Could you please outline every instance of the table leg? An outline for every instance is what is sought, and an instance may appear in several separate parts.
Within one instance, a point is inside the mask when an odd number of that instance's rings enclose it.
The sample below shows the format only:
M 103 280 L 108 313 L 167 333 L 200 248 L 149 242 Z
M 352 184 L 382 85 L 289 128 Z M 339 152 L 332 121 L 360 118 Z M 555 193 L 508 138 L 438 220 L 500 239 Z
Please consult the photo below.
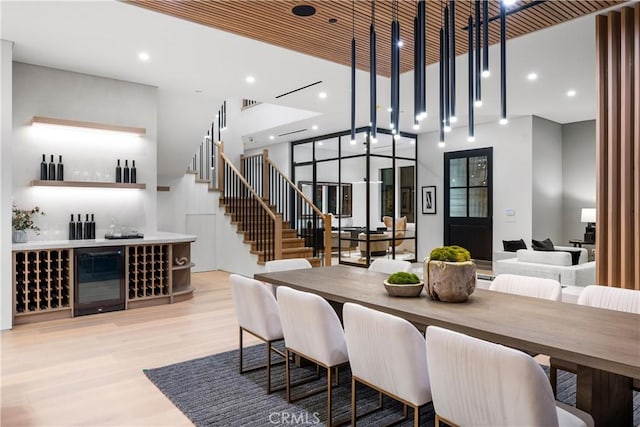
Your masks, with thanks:
M 579 365 L 577 372 L 577 384 L 576 407 L 592 415 L 596 427 L 617 426 L 633 426 L 633 404 L 632 379 L 627 377 Z

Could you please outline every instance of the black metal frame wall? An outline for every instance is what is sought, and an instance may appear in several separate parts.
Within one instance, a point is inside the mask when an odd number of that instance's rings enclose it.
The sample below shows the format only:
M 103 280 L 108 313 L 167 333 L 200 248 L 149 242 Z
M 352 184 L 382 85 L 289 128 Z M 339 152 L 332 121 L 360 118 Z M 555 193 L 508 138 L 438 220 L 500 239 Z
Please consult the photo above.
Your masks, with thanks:
M 365 181 L 371 182 L 371 158 L 388 158 L 392 160 L 392 167 L 394 171 L 397 169 L 396 160 L 405 160 L 415 162 L 414 192 L 417 192 L 418 184 L 418 169 L 417 165 L 418 151 L 417 135 L 404 132 L 398 132 L 401 137 L 411 138 L 415 139 L 414 152 L 414 158 L 396 156 L 396 140 L 392 138 L 394 135 L 390 130 L 378 128 L 377 133 L 391 136 L 392 142 L 392 155 L 376 154 L 371 154 L 371 126 L 356 128 L 356 134 L 366 133 L 366 153 L 349 155 L 342 156 L 342 144 L 351 140 L 351 130 L 347 130 L 291 142 L 290 159 L 290 170 L 291 180 L 296 183 L 296 168 L 312 166 L 313 203 L 317 205 L 316 190 L 318 181 L 317 176 L 317 164 L 327 162 L 338 161 L 338 186 L 343 185 L 342 166 L 342 160 L 358 158 L 364 158 L 366 162 Z M 318 159 L 316 153 L 316 142 L 325 141 L 333 138 L 338 138 L 338 149 L 336 157 Z M 411 261 L 416 262 L 418 227 L 417 220 L 415 222 L 415 236 L 411 238 L 395 238 L 395 220 L 393 220 L 392 235 L 389 239 L 391 243 L 391 255 L 395 258 L 395 244 L 397 240 L 414 240 L 414 257 Z M 311 160 L 296 162 L 295 158 L 296 152 L 295 147 L 300 145 L 312 143 Z M 366 229 L 371 231 L 371 185 L 366 185 Z M 371 251 L 367 250 L 366 264 L 344 261 L 342 254 L 342 247 L 338 243 L 338 258 L 340 264 L 351 265 L 361 267 L 367 267 L 371 262 Z M 413 197 L 413 208 L 417 219 L 418 213 L 417 197 Z M 371 247 L 371 235 L 367 234 L 366 242 L 367 248 Z M 339 221 L 337 231 L 340 240 L 342 225 Z M 393 211 L 396 212 L 395 201 L 398 195 L 394 194 Z M 295 212 L 291 212 L 291 218 L 295 218 Z M 359 239 L 350 239 L 358 243 Z

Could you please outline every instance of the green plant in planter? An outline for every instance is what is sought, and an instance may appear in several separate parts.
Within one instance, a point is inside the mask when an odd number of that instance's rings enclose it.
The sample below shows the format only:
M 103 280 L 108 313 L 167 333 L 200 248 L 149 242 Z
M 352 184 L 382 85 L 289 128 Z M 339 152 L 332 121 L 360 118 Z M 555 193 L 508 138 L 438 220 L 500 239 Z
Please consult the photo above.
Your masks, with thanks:
M 454 245 L 452 246 L 446 246 L 433 249 L 430 254 L 429 259 L 433 261 L 458 262 L 463 262 L 471 260 L 470 252 L 464 248 Z
M 34 207 L 33 209 L 27 210 L 22 210 L 17 208 L 15 204 L 13 204 L 12 209 L 12 225 L 13 229 L 19 231 L 28 230 L 32 230 L 38 234 L 40 230 L 38 226 L 34 223 L 33 216 L 39 213 L 39 214 L 44 215 L 44 211 L 43 213 L 38 206 Z
M 413 273 L 401 272 L 396 272 L 388 277 L 387 282 L 391 284 L 419 284 L 421 281 L 419 277 Z

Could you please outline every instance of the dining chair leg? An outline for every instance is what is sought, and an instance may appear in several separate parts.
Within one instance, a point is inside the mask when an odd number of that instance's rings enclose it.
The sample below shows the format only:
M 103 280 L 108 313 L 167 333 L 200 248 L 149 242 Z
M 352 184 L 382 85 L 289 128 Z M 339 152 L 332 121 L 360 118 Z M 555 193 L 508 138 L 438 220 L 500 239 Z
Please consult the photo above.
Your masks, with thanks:
M 435 420 L 434 427 L 440 427 L 440 418 L 438 414 L 435 414 Z
M 356 426 L 357 411 L 356 404 L 357 399 L 356 398 L 356 381 L 352 377 L 351 388 L 351 426 L 354 427 Z
M 290 404 L 291 402 L 291 397 L 290 376 L 290 361 L 289 350 L 285 349 L 285 370 L 286 392 L 287 400 Z
M 267 394 L 271 394 L 271 351 L 272 345 L 270 341 L 268 341 L 266 347 L 266 364 L 267 386 Z
M 419 427 L 420 421 L 420 410 L 419 406 L 414 406 L 413 411 L 414 409 L 414 427 Z
M 550 369 L 550 381 L 554 397 L 558 396 L 557 395 L 557 369 L 555 366 L 551 365 L 549 369 Z
M 327 410 L 327 424 L 326 422 L 327 427 L 332 427 L 332 390 L 332 368 L 327 368 L 327 405 L 328 403 Z
M 239 371 L 241 375 L 243 372 L 243 330 L 240 326 L 239 329 Z

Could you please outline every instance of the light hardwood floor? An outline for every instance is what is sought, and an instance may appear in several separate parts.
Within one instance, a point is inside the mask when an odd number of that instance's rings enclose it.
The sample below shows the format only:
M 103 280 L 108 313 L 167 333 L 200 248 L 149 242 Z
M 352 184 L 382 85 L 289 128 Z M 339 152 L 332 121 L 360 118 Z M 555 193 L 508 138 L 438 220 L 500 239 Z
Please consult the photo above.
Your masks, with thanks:
M 238 330 L 228 282 L 228 274 L 222 271 L 192 274 L 192 282 L 196 289 L 193 300 L 179 303 L 19 326 L 1 333 L 1 397 L 2 409 L 0 424 L 6 426 L 175 426 L 191 425 L 189 420 L 147 379 L 142 370 L 166 365 L 237 348 Z M 246 345 L 259 341 L 246 335 Z

